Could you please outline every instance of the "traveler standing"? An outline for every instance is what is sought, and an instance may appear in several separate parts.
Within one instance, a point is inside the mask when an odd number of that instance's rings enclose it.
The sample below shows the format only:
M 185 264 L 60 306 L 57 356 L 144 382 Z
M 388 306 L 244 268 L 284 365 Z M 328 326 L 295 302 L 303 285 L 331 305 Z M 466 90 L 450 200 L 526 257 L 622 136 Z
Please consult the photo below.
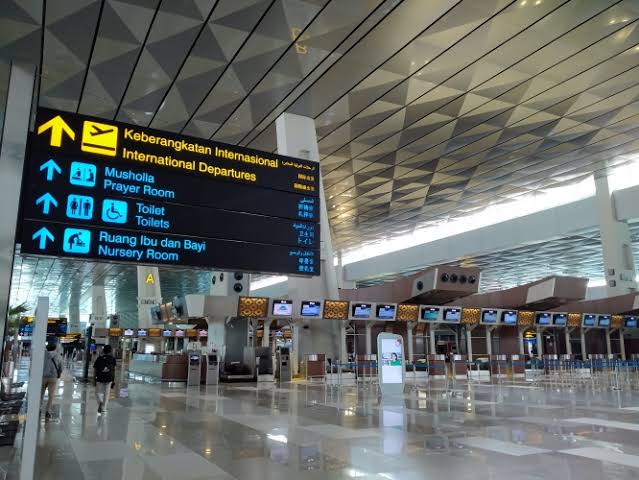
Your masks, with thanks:
M 47 343 L 44 360 L 43 377 L 43 383 L 41 393 L 41 404 L 46 390 L 48 390 L 48 399 L 45 414 L 45 418 L 48 419 L 51 417 L 51 410 L 58 382 L 64 368 L 62 359 L 56 350 L 56 345 L 52 343 Z
M 103 348 L 103 353 L 96 360 L 93 367 L 94 368 L 96 397 L 98 404 L 98 413 L 106 412 L 110 391 L 111 385 L 114 381 L 115 377 L 115 372 L 116 360 L 112 353 L 112 349 L 110 345 L 105 345 Z

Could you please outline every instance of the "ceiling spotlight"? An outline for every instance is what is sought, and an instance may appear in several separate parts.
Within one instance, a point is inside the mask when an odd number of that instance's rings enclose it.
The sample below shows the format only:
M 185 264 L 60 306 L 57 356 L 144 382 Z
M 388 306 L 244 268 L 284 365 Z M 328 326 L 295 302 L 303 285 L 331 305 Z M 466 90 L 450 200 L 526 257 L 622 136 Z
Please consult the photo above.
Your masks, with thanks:
M 457 282 L 458 278 L 458 275 L 454 273 L 450 275 L 450 281 L 453 283 Z
M 461 284 L 465 284 L 467 282 L 467 278 L 465 274 L 464 276 L 463 274 L 459 276 L 459 281 Z
M 447 273 L 443 273 L 440 277 L 440 280 L 443 282 L 448 282 L 450 278 L 448 274 Z
M 468 281 L 471 285 L 472 284 L 476 283 L 476 277 L 471 275 L 471 276 L 468 277 Z

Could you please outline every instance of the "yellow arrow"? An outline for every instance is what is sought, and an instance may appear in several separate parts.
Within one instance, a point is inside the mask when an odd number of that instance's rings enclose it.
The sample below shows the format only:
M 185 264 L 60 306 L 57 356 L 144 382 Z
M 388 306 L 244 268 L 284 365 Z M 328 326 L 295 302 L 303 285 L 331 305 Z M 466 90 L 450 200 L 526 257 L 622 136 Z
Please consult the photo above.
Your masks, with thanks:
M 65 121 L 58 115 L 38 127 L 37 134 L 39 135 L 48 130 L 51 130 L 50 145 L 56 147 L 60 147 L 62 143 L 62 137 L 64 132 L 73 140 L 75 140 L 75 133 Z

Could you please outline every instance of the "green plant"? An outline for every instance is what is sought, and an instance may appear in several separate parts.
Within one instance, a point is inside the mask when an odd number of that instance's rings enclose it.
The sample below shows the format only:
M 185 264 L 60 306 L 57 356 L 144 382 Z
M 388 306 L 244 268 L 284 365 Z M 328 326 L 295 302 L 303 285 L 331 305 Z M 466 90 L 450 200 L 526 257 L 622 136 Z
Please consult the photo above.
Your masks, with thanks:
M 14 335 L 19 327 L 21 317 L 30 310 L 29 306 L 24 302 L 16 306 L 10 307 L 8 312 L 7 327 L 7 335 Z

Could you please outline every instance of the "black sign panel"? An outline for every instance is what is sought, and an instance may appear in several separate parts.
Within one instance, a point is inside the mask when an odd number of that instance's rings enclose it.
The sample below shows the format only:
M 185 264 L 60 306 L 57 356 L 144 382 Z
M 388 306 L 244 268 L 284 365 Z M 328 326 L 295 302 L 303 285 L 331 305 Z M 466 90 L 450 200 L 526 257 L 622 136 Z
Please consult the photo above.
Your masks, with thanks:
M 319 275 L 319 169 L 315 163 L 195 138 L 62 112 L 40 109 L 38 114 L 25 173 L 23 197 L 22 253 L 150 264 L 187 265 L 197 267 L 313 275 Z

